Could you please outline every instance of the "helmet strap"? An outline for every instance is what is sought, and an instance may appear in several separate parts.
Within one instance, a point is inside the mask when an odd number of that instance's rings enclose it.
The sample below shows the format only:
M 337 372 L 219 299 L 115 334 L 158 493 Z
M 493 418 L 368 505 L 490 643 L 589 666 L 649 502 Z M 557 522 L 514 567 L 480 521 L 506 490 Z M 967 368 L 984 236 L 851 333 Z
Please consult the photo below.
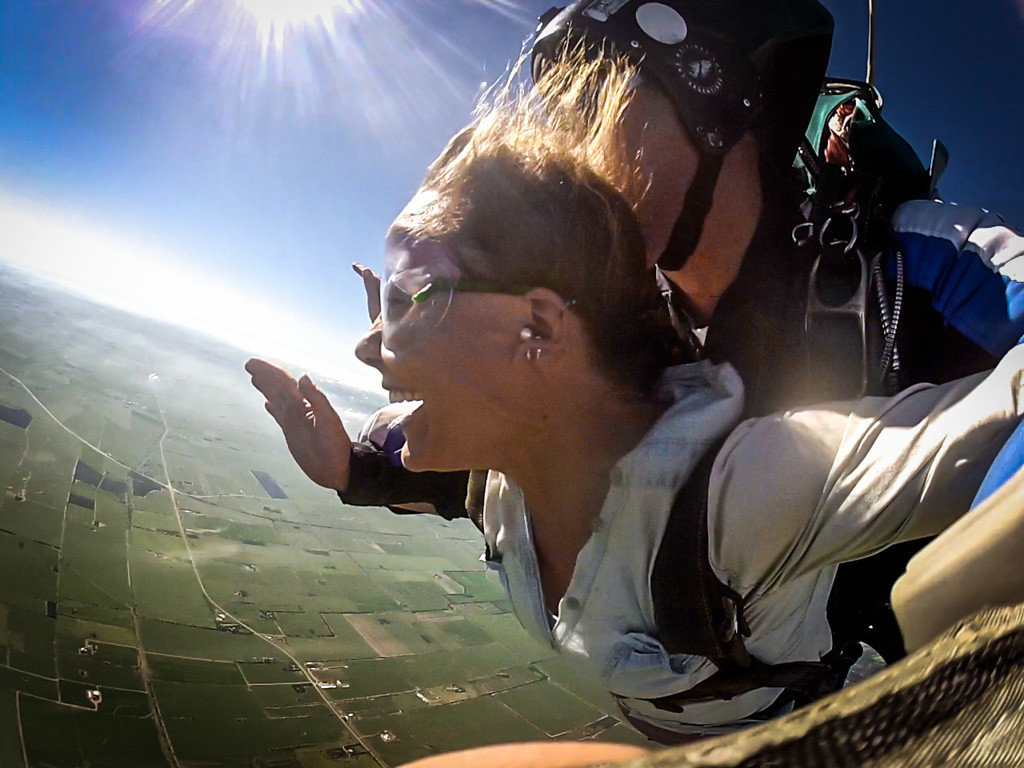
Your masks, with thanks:
M 714 192 L 724 159 L 722 155 L 701 152 L 698 167 L 692 183 L 687 192 L 681 212 L 676 222 L 665 250 L 657 262 L 661 270 L 674 271 L 681 269 L 697 247 L 701 237 L 705 220 L 712 205 Z

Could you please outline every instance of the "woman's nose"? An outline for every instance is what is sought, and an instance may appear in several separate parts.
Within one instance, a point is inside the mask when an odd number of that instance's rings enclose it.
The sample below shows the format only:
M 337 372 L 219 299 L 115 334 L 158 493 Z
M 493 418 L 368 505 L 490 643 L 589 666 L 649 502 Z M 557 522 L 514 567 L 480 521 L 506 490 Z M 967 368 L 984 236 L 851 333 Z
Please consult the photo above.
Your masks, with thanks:
M 355 348 L 355 356 L 363 363 L 380 371 L 382 367 L 381 351 L 382 331 L 381 321 L 379 317 L 359 341 Z

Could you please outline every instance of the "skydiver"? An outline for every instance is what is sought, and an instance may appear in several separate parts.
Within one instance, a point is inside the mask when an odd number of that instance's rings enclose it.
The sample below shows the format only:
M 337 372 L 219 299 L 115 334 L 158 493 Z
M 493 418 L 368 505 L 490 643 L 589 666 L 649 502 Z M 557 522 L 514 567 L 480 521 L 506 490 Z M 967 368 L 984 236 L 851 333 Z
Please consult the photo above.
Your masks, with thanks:
M 937 533 L 966 511 L 999 442 L 1020 421 L 1022 346 L 989 375 L 910 389 L 896 396 L 796 409 L 734 425 L 742 410 L 742 385 L 732 366 L 696 360 L 680 340 L 645 262 L 646 250 L 616 163 L 601 162 L 608 145 L 586 143 L 588 124 L 575 116 L 575 100 L 525 99 L 482 115 L 476 129 L 444 153 L 388 235 L 382 298 L 383 370 L 386 388 L 424 401 L 403 422 L 402 464 L 409 469 L 448 472 L 482 463 L 490 467 L 483 523 L 488 563 L 502 573 L 517 616 L 530 633 L 599 676 L 637 729 L 660 741 L 758 721 L 793 703 L 784 696 L 830 681 L 825 657 L 833 643 L 825 610 L 837 564 L 899 542 Z M 300 390 L 277 368 L 250 363 L 253 382 L 267 397 L 267 407 L 289 437 L 323 428 L 341 439 L 345 431 L 306 378 Z M 631 71 L 613 74 L 605 64 L 598 121 L 616 120 L 621 111 L 611 94 L 628 94 Z M 702 623 L 722 633 L 711 652 L 692 652 L 677 636 Z M 703 501 L 690 507 L 689 489 L 704 468 Z M 673 532 L 676 523 L 701 529 L 694 546 Z M 686 600 L 699 582 L 708 597 Z

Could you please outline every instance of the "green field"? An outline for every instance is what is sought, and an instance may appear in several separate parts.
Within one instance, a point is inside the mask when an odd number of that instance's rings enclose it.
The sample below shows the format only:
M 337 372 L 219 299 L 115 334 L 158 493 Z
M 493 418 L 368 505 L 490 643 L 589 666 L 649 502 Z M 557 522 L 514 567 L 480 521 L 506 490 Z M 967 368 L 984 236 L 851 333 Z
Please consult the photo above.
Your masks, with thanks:
M 348 507 L 301 475 L 241 366 L 247 353 L 198 335 L 89 302 L 0 268 L 0 444 L 0 767 L 12 766 L 355 766 L 394 765 L 438 752 L 503 741 L 583 738 L 645 743 L 617 720 L 615 704 L 592 682 L 579 680 L 561 660 L 526 637 L 511 614 L 501 586 L 481 569 L 479 535 L 470 523 Z M 353 431 L 381 398 L 329 381 L 323 383 Z

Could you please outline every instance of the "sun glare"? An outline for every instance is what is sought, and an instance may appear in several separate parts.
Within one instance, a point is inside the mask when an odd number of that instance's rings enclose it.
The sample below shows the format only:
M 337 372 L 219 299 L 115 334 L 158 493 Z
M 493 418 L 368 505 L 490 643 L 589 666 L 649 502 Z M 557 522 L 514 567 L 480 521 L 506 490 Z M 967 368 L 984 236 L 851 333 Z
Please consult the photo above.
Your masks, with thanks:
M 503 68 L 480 72 L 484 63 L 474 45 L 482 34 L 509 40 L 509 56 L 514 57 L 517 43 L 533 22 L 520 0 L 145 0 L 138 17 L 141 51 L 147 37 L 172 43 L 154 49 L 175 60 L 191 49 L 186 72 L 201 74 L 206 80 L 196 92 L 221 125 L 228 125 L 241 137 L 258 135 L 280 115 L 292 126 L 311 118 L 326 127 L 331 121 L 350 133 L 353 139 L 390 146 L 453 124 L 452 114 L 469 114 L 481 80 L 501 75 Z
M 360 2 L 356 0 L 290 0 L 286 3 L 279 0 L 237 0 L 243 11 L 249 12 L 264 29 L 275 26 L 299 25 L 316 21 L 320 19 L 329 19 L 334 13 L 355 14 L 360 11 Z
M 251 16 L 257 24 L 265 45 L 273 42 L 276 48 L 280 48 L 285 30 L 289 27 L 298 28 L 322 23 L 326 28 L 332 28 L 335 15 L 357 16 L 363 11 L 362 0 L 237 0 L 238 6 L 242 12 Z

